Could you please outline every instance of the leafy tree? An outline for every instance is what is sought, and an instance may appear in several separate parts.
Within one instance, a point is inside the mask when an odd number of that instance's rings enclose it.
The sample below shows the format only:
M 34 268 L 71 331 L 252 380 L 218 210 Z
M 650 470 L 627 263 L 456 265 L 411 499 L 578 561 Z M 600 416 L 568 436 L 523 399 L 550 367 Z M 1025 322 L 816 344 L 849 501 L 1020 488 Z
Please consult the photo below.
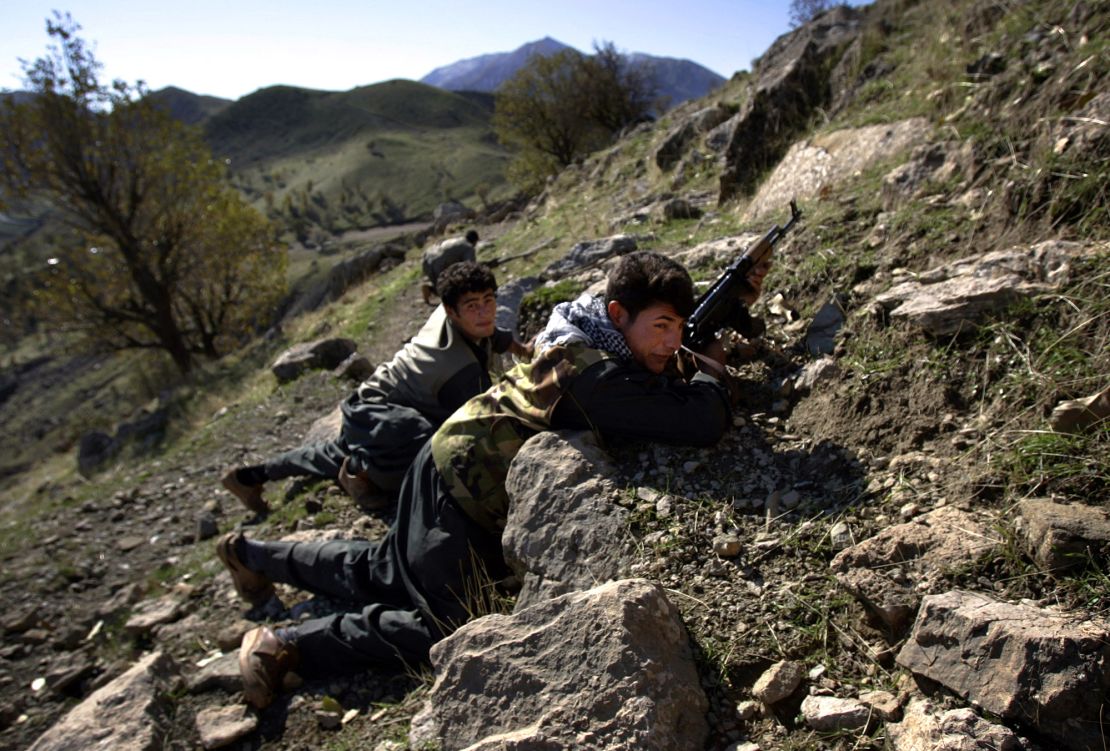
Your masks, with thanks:
M 56 13 L 46 26 L 53 43 L 45 56 L 23 66 L 27 88 L 34 94 L 18 104 L 10 98 L 0 112 L 0 155 L 5 163 L 1 186 L 9 196 L 37 199 L 57 209 L 70 229 L 70 241 L 58 247 L 38 280 L 32 305 L 44 321 L 84 335 L 89 341 L 109 349 L 153 349 L 166 351 L 181 372 L 189 373 L 198 355 L 217 357 L 239 338 L 268 319 L 284 290 L 285 254 L 274 246 L 272 226 L 224 182 L 225 168 L 213 158 L 197 132 L 180 123 L 150 99 L 142 82 L 132 86 L 118 80 L 107 86 L 99 80 L 100 65 L 77 34 L 80 28 L 69 16 Z
M 797 28 L 807 23 L 817 16 L 835 6 L 843 4 L 832 0 L 791 0 L 790 11 L 790 22 L 792 28 Z
M 526 190 L 537 191 L 545 178 L 610 142 L 621 129 L 647 115 L 654 101 L 656 86 L 650 71 L 633 66 L 608 42 L 595 47 L 595 56 L 584 56 L 574 50 L 565 50 L 550 56 L 535 55 L 498 90 L 495 100 L 494 126 L 502 143 L 517 149 L 517 155 L 509 169 L 510 180 Z
M 582 58 L 579 73 L 581 93 L 588 118 L 610 134 L 615 134 L 627 126 L 642 119 L 657 105 L 656 96 L 658 88 L 653 71 L 645 65 L 634 65 L 624 56 L 619 53 L 611 42 L 603 42 L 595 45 L 593 56 Z

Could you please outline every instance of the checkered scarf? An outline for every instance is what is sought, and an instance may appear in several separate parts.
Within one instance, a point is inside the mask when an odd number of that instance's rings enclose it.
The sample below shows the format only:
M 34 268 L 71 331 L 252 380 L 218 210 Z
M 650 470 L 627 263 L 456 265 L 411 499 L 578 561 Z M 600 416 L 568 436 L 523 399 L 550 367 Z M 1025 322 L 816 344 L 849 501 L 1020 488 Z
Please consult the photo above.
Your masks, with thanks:
M 539 353 L 552 346 L 583 342 L 591 347 L 602 350 L 619 359 L 632 360 L 633 356 L 622 334 L 615 327 L 609 317 L 603 300 L 585 293 L 574 301 L 561 303 L 555 306 L 545 328 L 537 337 L 534 350 Z

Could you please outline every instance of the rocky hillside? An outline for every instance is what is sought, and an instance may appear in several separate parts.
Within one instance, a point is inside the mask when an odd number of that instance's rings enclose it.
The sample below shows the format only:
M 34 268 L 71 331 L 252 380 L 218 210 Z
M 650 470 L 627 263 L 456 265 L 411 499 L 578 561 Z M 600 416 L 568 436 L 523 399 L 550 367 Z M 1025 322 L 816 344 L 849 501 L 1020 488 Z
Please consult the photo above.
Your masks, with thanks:
M 74 452 L 43 457 L 4 489 L 1 535 L 4 646 L 0 652 L 0 744 L 5 748 L 417 748 L 890 749 L 1104 749 L 1110 680 L 1110 225 L 1106 215 L 1110 152 L 1110 11 L 1103 2 L 880 1 L 863 9 L 838 9 L 778 40 L 753 67 L 707 99 L 683 106 L 561 175 L 519 215 L 482 228 L 481 258 L 521 256 L 497 267 L 505 316 L 530 330 L 551 303 L 602 282 L 611 257 L 638 247 L 674 255 L 703 283 L 799 203 L 804 219 L 776 248 L 776 266 L 754 311 L 768 326 L 757 341 L 732 337 L 731 363 L 745 390 L 733 427 L 718 446 L 600 445 L 588 434 L 547 434 L 528 442 L 509 474 L 512 515 L 503 540 L 521 587 L 436 647 L 431 670 L 404 675 L 371 673 L 302 684 L 261 714 L 242 705 L 233 651 L 253 621 L 287 622 L 344 606 L 287 590 L 260 610 L 242 608 L 213 554 L 212 537 L 241 523 L 263 538 L 376 537 L 391 513 L 363 514 L 328 483 L 276 485 L 270 517 L 251 520 L 217 484 L 223 467 L 292 447 L 347 393 L 351 383 L 321 368 L 280 383 L 267 366 L 292 343 L 345 338 L 372 362 L 389 356 L 428 313 L 419 301 L 417 253 L 222 364 L 219 371 L 163 397 L 163 442 L 144 447 L 141 419 L 107 432 L 124 446 L 76 475 Z

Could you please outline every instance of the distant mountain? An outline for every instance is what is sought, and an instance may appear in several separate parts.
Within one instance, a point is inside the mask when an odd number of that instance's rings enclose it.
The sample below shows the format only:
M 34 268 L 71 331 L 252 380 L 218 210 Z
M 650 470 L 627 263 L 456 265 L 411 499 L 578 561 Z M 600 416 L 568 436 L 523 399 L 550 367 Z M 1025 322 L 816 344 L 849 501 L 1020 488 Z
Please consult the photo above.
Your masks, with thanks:
M 641 53 L 631 53 L 627 56 L 633 64 L 650 67 L 659 86 L 659 94 L 667 98 L 669 106 L 674 106 L 688 100 L 700 98 L 724 83 L 726 79 L 714 72 L 690 60 L 652 56 Z
M 571 47 L 549 37 L 525 44 L 511 52 L 488 54 L 459 61 L 436 69 L 421 79 L 422 83 L 453 91 L 471 91 L 492 92 L 525 65 L 529 58 L 536 54 L 549 56 Z
M 528 43 L 511 52 L 489 54 L 463 60 L 436 69 L 420 80 L 424 83 L 453 91 L 473 91 L 492 92 L 513 75 L 535 54 L 550 55 L 571 47 L 549 37 Z M 651 68 L 660 87 L 659 94 L 667 99 L 670 106 L 705 95 L 725 81 L 723 77 L 696 63 L 688 60 L 653 56 L 642 53 L 631 53 L 627 56 L 634 64 Z
M 205 95 L 199 95 L 176 87 L 170 86 L 151 93 L 149 97 L 166 106 L 173 117 L 189 125 L 197 124 L 220 112 L 233 103 L 229 100 Z
M 19 90 L 7 91 L 0 92 L 0 101 L 11 101 L 15 104 L 22 104 L 34 98 L 35 94 L 31 92 Z

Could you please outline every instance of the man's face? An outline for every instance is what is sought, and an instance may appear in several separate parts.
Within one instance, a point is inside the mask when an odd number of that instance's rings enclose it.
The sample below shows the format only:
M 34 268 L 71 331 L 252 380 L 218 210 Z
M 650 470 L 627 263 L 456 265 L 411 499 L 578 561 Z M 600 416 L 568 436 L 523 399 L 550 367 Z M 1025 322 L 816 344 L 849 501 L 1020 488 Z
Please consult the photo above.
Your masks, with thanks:
M 653 373 L 662 373 L 671 357 L 681 344 L 684 319 L 667 303 L 654 303 L 643 310 L 633 319 L 627 310 L 618 301 L 610 301 L 607 306 L 610 317 L 616 327 L 623 335 L 636 361 Z
M 493 335 L 495 327 L 496 299 L 493 290 L 486 290 L 481 292 L 467 292 L 460 296 L 455 307 L 445 306 L 445 310 L 449 318 L 464 335 L 473 342 Z

